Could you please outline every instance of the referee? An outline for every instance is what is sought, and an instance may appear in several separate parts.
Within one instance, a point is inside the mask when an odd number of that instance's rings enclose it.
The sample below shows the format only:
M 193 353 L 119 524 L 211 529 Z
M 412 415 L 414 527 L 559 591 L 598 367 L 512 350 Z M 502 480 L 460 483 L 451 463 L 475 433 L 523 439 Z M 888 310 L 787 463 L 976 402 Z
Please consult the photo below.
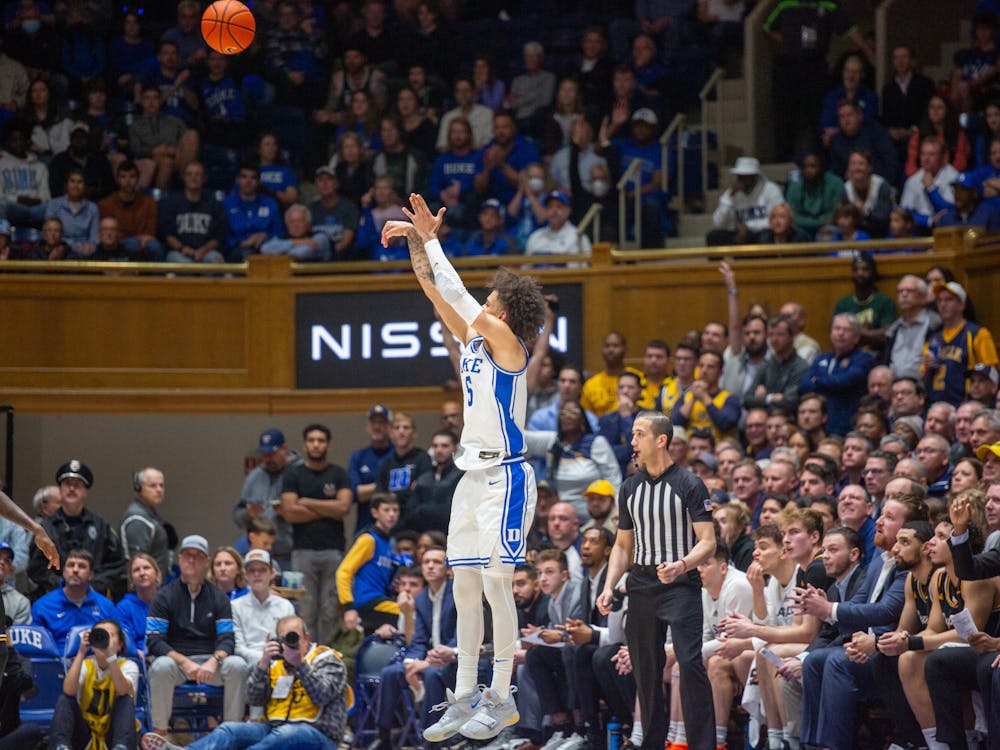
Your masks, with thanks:
M 644 410 L 635 417 L 631 444 L 640 470 L 622 484 L 619 495 L 619 529 L 609 562 L 605 586 L 596 604 L 604 615 L 610 611 L 614 586 L 631 565 L 627 586 L 630 607 L 625 629 L 637 689 L 643 727 L 643 749 L 660 750 L 665 746 L 666 724 L 662 678 L 665 661 L 664 645 L 668 626 L 672 629 L 673 647 L 679 666 L 683 689 L 681 699 L 690 750 L 714 750 L 715 744 L 712 692 L 702 660 L 702 618 L 701 580 L 696 568 L 715 551 L 715 536 L 710 511 L 708 491 L 700 479 L 672 461 L 667 451 L 674 433 L 670 419 L 660 412 Z

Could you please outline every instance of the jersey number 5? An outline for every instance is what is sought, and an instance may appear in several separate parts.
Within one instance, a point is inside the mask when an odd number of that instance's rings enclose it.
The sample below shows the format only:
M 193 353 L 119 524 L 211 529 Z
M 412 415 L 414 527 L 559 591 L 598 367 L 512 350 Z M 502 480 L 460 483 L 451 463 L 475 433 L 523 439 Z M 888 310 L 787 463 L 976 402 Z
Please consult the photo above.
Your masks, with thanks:
M 467 395 L 467 406 L 472 408 L 473 402 L 473 393 L 471 376 L 466 374 L 465 381 L 465 388 Z

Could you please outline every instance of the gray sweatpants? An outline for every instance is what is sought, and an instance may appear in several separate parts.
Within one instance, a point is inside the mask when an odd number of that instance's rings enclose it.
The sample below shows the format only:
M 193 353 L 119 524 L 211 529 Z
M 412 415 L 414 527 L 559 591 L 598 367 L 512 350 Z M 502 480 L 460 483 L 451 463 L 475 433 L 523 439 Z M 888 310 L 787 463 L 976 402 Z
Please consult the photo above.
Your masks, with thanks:
M 152 721 L 155 729 L 167 729 L 173 708 L 174 689 L 187 681 L 187 677 L 176 662 L 168 656 L 160 656 L 153 661 L 148 670 L 150 688 Z M 246 683 L 251 669 L 241 657 L 232 655 L 225 658 L 209 684 L 224 687 L 224 700 L 223 721 L 243 721 L 246 707 Z M 196 655 L 189 657 L 198 664 L 206 662 L 213 655 Z

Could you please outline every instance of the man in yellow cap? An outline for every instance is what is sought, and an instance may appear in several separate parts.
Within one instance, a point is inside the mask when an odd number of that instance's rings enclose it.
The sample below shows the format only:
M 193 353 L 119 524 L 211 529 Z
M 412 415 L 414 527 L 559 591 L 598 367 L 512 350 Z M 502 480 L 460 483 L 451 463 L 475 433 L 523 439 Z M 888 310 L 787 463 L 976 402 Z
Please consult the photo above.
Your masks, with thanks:
M 994 482 L 1000 482 L 1000 441 L 989 445 L 981 445 L 976 451 L 976 455 L 983 463 L 983 475 L 982 477 L 984 486 Z
M 616 494 L 614 488 L 610 482 L 601 478 L 591 483 L 583 493 L 591 519 L 580 530 L 581 537 L 588 529 L 602 527 L 607 528 L 613 535 L 617 530 L 617 523 L 614 517 L 615 501 Z

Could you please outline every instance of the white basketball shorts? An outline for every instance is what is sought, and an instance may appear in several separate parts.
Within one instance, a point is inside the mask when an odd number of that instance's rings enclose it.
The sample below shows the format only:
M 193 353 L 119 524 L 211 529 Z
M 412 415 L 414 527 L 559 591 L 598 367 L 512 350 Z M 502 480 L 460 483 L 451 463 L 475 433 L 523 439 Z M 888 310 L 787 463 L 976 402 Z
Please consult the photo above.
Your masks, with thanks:
M 537 494 L 533 469 L 522 457 L 516 457 L 498 466 L 466 472 L 457 486 L 453 497 L 447 545 L 447 557 L 449 566 L 485 566 L 497 557 L 502 564 L 522 564 L 525 560 L 527 533 L 533 521 Z

